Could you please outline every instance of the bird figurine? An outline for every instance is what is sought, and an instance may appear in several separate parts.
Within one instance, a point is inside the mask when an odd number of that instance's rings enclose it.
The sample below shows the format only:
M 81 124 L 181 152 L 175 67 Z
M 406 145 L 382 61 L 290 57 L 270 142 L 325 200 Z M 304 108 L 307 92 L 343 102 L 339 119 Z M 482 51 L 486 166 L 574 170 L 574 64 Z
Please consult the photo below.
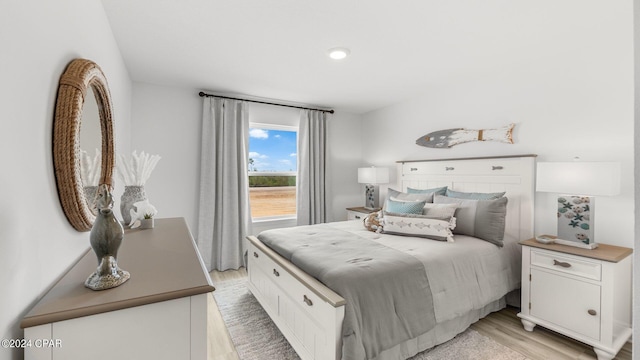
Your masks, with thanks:
M 103 290 L 119 286 L 125 282 L 130 278 L 130 273 L 119 268 L 117 264 L 117 258 L 118 250 L 124 238 L 124 230 L 122 225 L 113 213 L 114 200 L 108 184 L 101 184 L 98 188 L 96 198 L 97 215 L 90 233 L 90 244 L 96 255 L 99 264 L 97 270 L 89 276 L 85 282 L 85 286 L 93 290 Z

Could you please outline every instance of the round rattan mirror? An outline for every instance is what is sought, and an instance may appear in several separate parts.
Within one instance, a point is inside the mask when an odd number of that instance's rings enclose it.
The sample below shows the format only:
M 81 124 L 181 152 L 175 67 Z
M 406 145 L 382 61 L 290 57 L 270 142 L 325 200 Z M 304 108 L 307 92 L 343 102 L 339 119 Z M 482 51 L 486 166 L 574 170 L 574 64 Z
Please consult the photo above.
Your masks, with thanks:
M 101 158 L 99 184 L 107 184 L 112 185 L 112 177 L 115 159 L 111 99 L 105 75 L 97 64 L 89 60 L 83 59 L 76 59 L 71 61 L 60 78 L 55 111 L 53 129 L 53 153 L 54 167 L 58 193 L 63 210 L 71 225 L 78 231 L 89 231 L 93 225 L 95 216 L 90 207 L 86 197 L 81 175 L 81 162 L 80 133 L 85 96 L 90 96 L 92 90 L 97 104 L 99 116 L 101 141 Z

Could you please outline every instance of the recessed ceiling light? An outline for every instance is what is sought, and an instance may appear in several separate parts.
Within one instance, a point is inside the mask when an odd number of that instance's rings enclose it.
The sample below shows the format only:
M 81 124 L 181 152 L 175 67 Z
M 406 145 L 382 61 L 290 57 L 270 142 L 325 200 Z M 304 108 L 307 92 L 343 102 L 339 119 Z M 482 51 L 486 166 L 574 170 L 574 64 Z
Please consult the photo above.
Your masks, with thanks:
M 341 60 L 345 58 L 350 55 L 350 50 L 346 48 L 341 47 L 337 47 L 328 50 L 328 56 L 333 59 L 336 60 Z

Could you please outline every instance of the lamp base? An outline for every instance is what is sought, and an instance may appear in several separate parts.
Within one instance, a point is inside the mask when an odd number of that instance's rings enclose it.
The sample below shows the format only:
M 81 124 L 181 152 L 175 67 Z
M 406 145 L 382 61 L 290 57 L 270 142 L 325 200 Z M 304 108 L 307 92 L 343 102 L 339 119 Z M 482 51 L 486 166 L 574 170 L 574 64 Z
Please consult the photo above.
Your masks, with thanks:
M 557 237 L 563 240 L 563 244 L 582 248 L 591 249 L 595 248 L 594 230 L 595 218 L 595 198 L 587 196 L 561 195 L 558 198 L 557 223 Z
M 598 243 L 592 243 L 586 244 L 581 242 L 566 240 L 555 238 L 554 243 L 558 244 L 571 246 L 580 248 L 593 250 L 594 249 L 598 247 Z
M 365 187 L 365 205 L 364 207 L 369 210 L 372 210 L 379 207 L 379 187 L 376 185 L 370 184 L 366 184 Z

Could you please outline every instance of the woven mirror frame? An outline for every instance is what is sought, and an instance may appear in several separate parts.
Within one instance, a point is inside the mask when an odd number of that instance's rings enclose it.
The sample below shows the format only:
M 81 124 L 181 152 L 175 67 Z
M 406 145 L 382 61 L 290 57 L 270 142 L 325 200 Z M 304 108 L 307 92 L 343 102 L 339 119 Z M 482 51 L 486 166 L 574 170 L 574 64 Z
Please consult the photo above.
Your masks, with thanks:
M 105 75 L 97 64 L 89 60 L 83 59 L 75 59 L 69 63 L 60 79 L 57 96 L 53 128 L 53 154 L 54 168 L 59 198 L 64 212 L 69 222 L 77 231 L 89 231 L 93 225 L 95 218 L 88 205 L 85 195 L 81 177 L 80 160 L 80 132 L 85 96 L 89 87 L 93 90 L 97 103 L 100 120 L 102 163 L 101 167 L 100 184 L 108 184 L 112 187 L 112 177 L 115 161 L 111 97 Z

